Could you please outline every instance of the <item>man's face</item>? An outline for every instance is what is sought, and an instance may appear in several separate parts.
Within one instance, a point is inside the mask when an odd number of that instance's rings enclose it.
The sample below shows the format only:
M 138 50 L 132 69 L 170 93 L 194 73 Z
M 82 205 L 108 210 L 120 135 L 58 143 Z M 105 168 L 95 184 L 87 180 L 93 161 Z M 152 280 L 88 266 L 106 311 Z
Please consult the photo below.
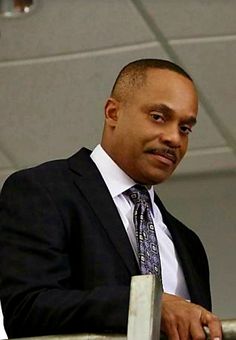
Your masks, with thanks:
M 193 84 L 190 80 L 179 74 L 170 70 L 154 69 L 147 70 L 147 77 L 143 86 L 129 92 L 125 101 L 118 101 L 114 99 L 109 99 L 106 105 L 106 122 L 111 128 L 111 137 L 105 147 L 105 149 L 116 163 L 136 182 L 144 184 L 157 184 L 163 181 L 169 177 L 177 166 L 185 154 L 187 149 L 189 134 L 196 120 L 197 112 L 197 98 L 196 91 Z

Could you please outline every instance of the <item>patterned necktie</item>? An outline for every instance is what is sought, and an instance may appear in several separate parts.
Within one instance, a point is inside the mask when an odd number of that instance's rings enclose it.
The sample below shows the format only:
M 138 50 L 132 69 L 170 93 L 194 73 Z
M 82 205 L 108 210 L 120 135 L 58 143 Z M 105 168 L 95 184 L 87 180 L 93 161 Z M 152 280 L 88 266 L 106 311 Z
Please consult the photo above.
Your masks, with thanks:
M 134 210 L 133 217 L 135 228 L 138 251 L 138 254 L 140 265 L 141 274 L 155 274 L 161 282 L 161 263 L 160 259 L 158 243 L 155 231 L 153 220 L 151 214 L 151 203 L 149 194 L 147 190 L 144 186 L 136 185 L 127 190 L 127 193 L 134 204 Z

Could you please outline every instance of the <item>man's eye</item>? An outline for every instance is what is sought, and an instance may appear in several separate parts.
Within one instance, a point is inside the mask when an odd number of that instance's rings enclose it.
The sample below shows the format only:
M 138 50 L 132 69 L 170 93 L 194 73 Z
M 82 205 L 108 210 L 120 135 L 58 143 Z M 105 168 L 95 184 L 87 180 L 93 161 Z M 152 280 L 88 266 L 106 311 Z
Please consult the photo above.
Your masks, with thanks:
M 192 129 L 188 126 L 181 126 L 180 129 L 182 133 L 187 135 L 192 132 Z
M 152 113 L 150 114 L 152 118 L 156 121 L 164 121 L 164 118 L 162 114 L 156 113 Z

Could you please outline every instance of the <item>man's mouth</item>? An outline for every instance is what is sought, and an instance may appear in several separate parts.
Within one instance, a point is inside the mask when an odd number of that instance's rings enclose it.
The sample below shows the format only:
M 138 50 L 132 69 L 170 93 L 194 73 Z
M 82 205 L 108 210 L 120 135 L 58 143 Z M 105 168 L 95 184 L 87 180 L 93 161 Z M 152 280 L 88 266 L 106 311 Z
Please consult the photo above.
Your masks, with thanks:
M 169 148 L 155 148 L 147 150 L 147 152 L 151 154 L 160 156 L 170 161 L 174 164 L 176 164 L 177 160 L 177 156 L 175 150 L 173 150 Z

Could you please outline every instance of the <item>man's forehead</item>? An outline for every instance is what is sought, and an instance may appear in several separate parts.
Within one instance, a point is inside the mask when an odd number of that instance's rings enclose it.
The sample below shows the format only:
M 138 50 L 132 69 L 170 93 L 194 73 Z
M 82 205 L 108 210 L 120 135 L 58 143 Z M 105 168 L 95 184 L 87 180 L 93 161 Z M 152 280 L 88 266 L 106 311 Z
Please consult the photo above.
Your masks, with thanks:
M 181 79 L 183 78 L 187 80 L 188 82 L 193 84 L 193 81 L 183 74 L 174 70 L 172 70 L 165 68 L 148 68 L 145 72 L 145 80 L 148 81 L 149 79 L 156 78 L 162 79 L 162 80 L 166 78 L 170 78 L 170 77 L 174 79 Z
M 191 93 L 195 98 L 197 102 L 198 100 L 198 95 L 196 87 L 193 81 L 185 76 L 172 70 L 166 69 L 148 69 L 147 72 L 145 80 L 143 86 L 147 88 L 155 88 L 158 92 L 158 90 L 162 90 L 166 91 L 174 89 L 179 89 L 181 90 L 184 86 L 184 92 L 187 93 Z

